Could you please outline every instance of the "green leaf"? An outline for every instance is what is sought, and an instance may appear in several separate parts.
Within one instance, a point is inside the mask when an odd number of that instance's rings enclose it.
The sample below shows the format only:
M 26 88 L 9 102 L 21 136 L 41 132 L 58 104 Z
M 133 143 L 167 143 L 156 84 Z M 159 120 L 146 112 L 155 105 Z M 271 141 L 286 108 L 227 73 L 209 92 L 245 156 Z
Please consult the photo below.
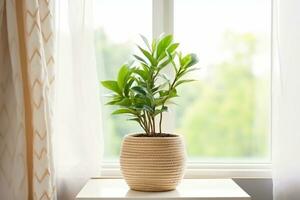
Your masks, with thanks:
M 127 65 L 123 65 L 120 69 L 118 75 L 118 85 L 121 90 L 123 90 L 125 82 L 127 81 L 127 78 L 129 74 L 129 69 Z
M 105 104 L 106 105 L 116 105 L 117 102 L 118 104 L 119 100 L 112 100 L 114 101 L 110 101 Z
M 160 89 L 160 85 L 151 89 L 152 93 L 156 94 L 154 93 L 158 92 L 159 87 Z
M 173 53 L 179 45 L 179 43 L 173 43 L 175 44 L 171 44 L 168 48 L 166 48 L 164 52 L 162 52 L 158 59 L 158 62 L 162 60 L 166 57 L 167 54 L 173 54 Z
M 147 72 L 147 71 L 139 69 L 135 69 L 137 70 L 134 70 L 134 73 L 138 74 L 142 79 L 146 81 L 147 79 L 148 81 L 149 75 Z
M 152 57 L 151 53 L 150 53 L 144 49 L 139 46 L 138 47 L 140 50 L 149 61 L 151 64 L 151 65 L 156 66 L 157 65 L 157 61 Z
M 150 52 L 151 50 L 151 48 L 148 41 L 146 37 L 141 34 L 140 35 L 140 36 L 145 44 L 149 50 Z
M 133 55 L 135 58 L 144 64 L 148 64 L 147 63 L 144 59 L 139 56 L 135 55 Z
M 153 39 L 152 42 L 152 46 L 151 44 L 152 48 L 152 57 L 154 52 L 155 52 L 156 46 L 156 39 Z
M 186 80 L 181 80 L 177 82 L 174 86 L 175 87 L 176 87 L 184 83 L 191 82 L 195 81 L 196 80 L 188 79 Z
M 178 104 L 170 100 L 167 100 L 165 103 L 165 105 L 178 105 Z
M 154 115 L 157 115 L 163 112 L 164 112 L 168 111 L 168 107 L 166 106 L 164 106 L 160 109 L 155 110 Z
M 159 106 L 163 104 L 165 100 L 165 98 L 157 98 L 159 99 L 155 99 L 155 105 L 158 106 Z
M 131 118 L 127 120 L 134 121 L 140 122 L 140 119 L 138 118 Z
M 178 79 L 185 75 L 186 74 L 193 71 L 199 70 L 201 68 L 190 68 L 192 69 L 185 70 L 180 73 L 177 77 Z
M 133 90 L 135 92 L 144 96 L 146 96 L 146 91 L 143 87 L 139 86 L 135 86 L 130 89 Z
M 171 53 L 175 51 L 179 45 L 179 43 L 174 43 L 170 45 L 167 49 L 168 52 Z
M 170 63 L 172 63 L 173 66 L 176 70 L 174 71 L 177 71 L 176 67 L 174 60 L 176 54 L 174 53 L 170 54 L 166 49 L 165 54 L 168 56 L 164 58 L 167 58 L 160 61 L 163 62 L 158 65 L 159 70 L 160 70 Z
M 135 104 L 139 104 L 143 106 L 145 105 L 149 106 L 153 106 L 154 100 L 153 101 L 150 97 L 149 99 L 149 95 L 143 95 L 138 93 L 138 94 L 135 95 L 134 100 Z
M 150 106 L 146 105 L 145 106 L 144 104 L 143 109 L 151 113 L 155 112 L 154 111 Z
M 187 55 L 182 58 L 181 57 L 180 64 L 182 68 L 186 68 L 185 67 L 189 62 L 191 62 L 192 59 L 190 54 Z
M 136 114 L 136 112 L 132 110 L 124 108 L 120 109 L 119 109 L 111 113 L 114 115 L 119 114 Z
M 183 69 L 188 68 L 194 65 L 198 62 L 198 59 L 196 55 L 194 54 L 189 54 L 187 55 L 181 59 L 181 66 Z
M 135 80 L 133 78 L 131 79 L 125 84 L 124 91 L 124 95 L 128 97 L 129 93 L 129 90 Z
M 133 109 L 137 111 L 141 111 L 143 109 L 143 105 L 141 104 L 136 104 L 129 107 L 132 109 Z
M 166 90 L 160 90 L 159 93 L 160 97 L 163 97 L 168 95 L 170 93 Z
M 174 69 L 177 75 L 178 70 L 174 61 L 174 58 L 175 54 L 172 56 L 167 50 L 166 53 L 168 57 L 171 62 L 172 66 Z
M 158 65 L 158 68 L 161 69 L 168 65 L 171 61 L 172 60 L 168 59 L 166 60 L 162 63 Z
M 109 80 L 105 81 L 102 81 L 101 84 L 106 88 L 121 95 L 122 95 L 122 91 L 119 87 L 117 81 Z
M 197 62 L 198 64 L 198 58 L 196 54 L 190 54 L 191 58 L 191 60 L 186 67 L 187 68 L 188 68 L 196 64 Z
M 141 63 L 143 70 L 147 72 L 148 74 L 149 72 L 149 66 L 145 64 Z
M 178 97 L 177 92 L 177 91 L 178 90 L 174 89 L 170 91 L 168 96 L 169 98 Z
M 157 47 L 157 58 L 160 57 L 160 56 L 166 49 L 171 43 L 173 40 L 173 36 L 171 35 L 167 35 L 165 36 L 158 42 Z
M 111 99 L 111 101 L 107 102 L 106 105 L 117 105 L 118 101 L 119 102 L 124 98 L 122 96 L 118 95 L 114 95 Z
M 122 99 L 122 100 L 115 103 L 115 105 L 124 106 L 126 107 L 131 106 L 131 102 L 129 98 L 126 98 Z

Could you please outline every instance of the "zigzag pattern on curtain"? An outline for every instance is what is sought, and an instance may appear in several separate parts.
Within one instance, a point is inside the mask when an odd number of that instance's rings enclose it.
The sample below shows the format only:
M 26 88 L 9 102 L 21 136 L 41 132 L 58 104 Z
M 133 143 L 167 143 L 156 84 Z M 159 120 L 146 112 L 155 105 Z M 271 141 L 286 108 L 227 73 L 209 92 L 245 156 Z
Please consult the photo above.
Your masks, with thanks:
M 13 199 L 11 200 L 27 199 L 28 195 L 26 147 L 25 122 L 24 104 L 23 97 L 23 85 L 19 49 L 19 43 L 16 10 L 16 2 L 12 0 L 10 1 L 0 0 L 0 186 L 0 195 L 1 199 Z
M 53 50 L 54 46 L 53 41 L 53 8 L 52 1 L 48 0 L 40 0 L 38 1 L 26 0 L 24 5 L 25 21 L 25 35 L 28 66 L 27 71 L 30 90 L 30 95 L 32 106 L 33 142 L 33 195 L 34 199 L 55 199 L 56 197 L 55 190 L 54 171 L 51 148 L 51 137 L 53 126 L 52 120 L 53 112 L 53 85 L 55 78 Z
M 53 15 L 53 2 L 49 0 L 27 0 L 23 1 L 9 0 L 0 0 L 0 72 L 0 164 L 0 183 L 1 187 L 0 192 L 1 199 L 47 199 L 56 199 L 56 192 L 54 176 L 54 170 L 51 145 L 51 140 L 53 129 L 53 104 L 55 75 L 53 50 L 54 52 Z M 30 113 L 31 119 L 32 133 L 25 132 L 25 123 L 24 104 L 24 93 L 23 89 L 28 85 L 28 96 L 31 107 Z M 25 51 L 20 50 L 20 36 L 19 32 L 22 33 L 25 41 Z M 21 19 L 24 24 L 24 30 L 18 30 L 18 25 Z M 21 14 L 17 13 L 17 8 L 21 2 L 23 10 Z M 21 64 L 22 56 L 26 58 L 25 66 Z M 27 139 L 29 133 L 32 135 L 30 144 Z M 27 158 L 26 155 L 26 145 L 33 145 L 29 149 L 27 146 Z M 24 68 L 22 72 L 22 67 L 25 68 L 26 79 L 24 79 Z M 32 161 L 27 160 L 31 155 Z M 28 171 L 32 171 L 32 174 L 27 174 Z M 32 152 L 28 151 L 31 148 Z M 23 53 L 27 55 L 20 55 Z

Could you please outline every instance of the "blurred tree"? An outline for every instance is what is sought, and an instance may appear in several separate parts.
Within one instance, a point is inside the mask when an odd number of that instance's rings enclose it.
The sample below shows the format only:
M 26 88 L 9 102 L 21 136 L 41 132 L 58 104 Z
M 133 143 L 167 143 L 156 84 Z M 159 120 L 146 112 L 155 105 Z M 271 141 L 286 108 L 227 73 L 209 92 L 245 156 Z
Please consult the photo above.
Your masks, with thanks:
M 231 33 L 226 33 L 224 39 L 226 50 L 230 56 L 225 61 L 210 68 L 208 76 L 203 80 L 186 87 L 181 93 L 181 98 L 177 99 L 180 109 L 176 108 L 177 112 L 177 124 L 179 124 L 178 132 L 184 133 L 187 141 L 188 152 L 191 157 L 195 157 L 223 159 L 230 158 L 237 159 L 241 158 L 262 157 L 266 156 L 268 147 L 266 145 L 268 126 L 268 121 L 266 100 L 268 93 L 266 80 L 258 78 L 253 72 L 253 57 L 255 56 L 257 43 L 256 38 L 251 34 L 245 34 L 239 35 Z

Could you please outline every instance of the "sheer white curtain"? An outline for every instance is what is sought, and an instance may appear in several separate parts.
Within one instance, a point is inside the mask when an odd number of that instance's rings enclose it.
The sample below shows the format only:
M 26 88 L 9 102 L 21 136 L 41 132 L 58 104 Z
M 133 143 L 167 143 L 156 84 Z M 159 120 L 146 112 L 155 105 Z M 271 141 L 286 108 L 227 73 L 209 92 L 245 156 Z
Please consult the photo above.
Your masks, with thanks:
M 300 0 L 278 0 L 274 2 L 274 45 L 277 50 L 276 52 L 279 63 L 278 68 L 274 68 L 273 80 L 274 86 L 273 97 L 274 101 L 273 108 L 273 131 L 274 137 L 273 156 L 274 154 L 273 163 L 274 167 L 273 172 L 273 180 L 274 190 L 273 195 L 275 200 L 300 200 L 300 111 Z
M 99 83 L 97 78 L 95 58 L 93 31 L 93 23 L 92 19 L 93 9 L 92 0 L 58 0 L 56 4 L 57 44 L 57 77 L 56 84 L 57 88 L 56 92 L 55 119 L 54 156 L 56 163 L 56 173 L 57 179 L 58 199 L 74 199 L 76 195 L 84 184 L 90 177 L 99 175 L 102 151 L 101 136 L 101 122 L 99 94 Z

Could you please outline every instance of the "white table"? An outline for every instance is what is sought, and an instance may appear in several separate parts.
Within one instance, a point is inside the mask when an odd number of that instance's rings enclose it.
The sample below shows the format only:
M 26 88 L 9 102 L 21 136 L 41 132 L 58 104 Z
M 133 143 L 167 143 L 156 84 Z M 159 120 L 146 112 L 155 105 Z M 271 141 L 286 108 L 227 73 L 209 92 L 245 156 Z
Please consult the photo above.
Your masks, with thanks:
M 174 191 L 162 192 L 141 192 L 130 190 L 123 179 L 90 179 L 82 189 L 77 196 L 76 200 L 116 200 L 125 199 L 129 200 L 150 199 L 172 199 L 177 200 L 177 199 L 220 200 L 250 200 L 251 198 L 248 194 L 239 187 L 233 180 L 229 179 L 186 179 L 182 180 L 181 184 Z

